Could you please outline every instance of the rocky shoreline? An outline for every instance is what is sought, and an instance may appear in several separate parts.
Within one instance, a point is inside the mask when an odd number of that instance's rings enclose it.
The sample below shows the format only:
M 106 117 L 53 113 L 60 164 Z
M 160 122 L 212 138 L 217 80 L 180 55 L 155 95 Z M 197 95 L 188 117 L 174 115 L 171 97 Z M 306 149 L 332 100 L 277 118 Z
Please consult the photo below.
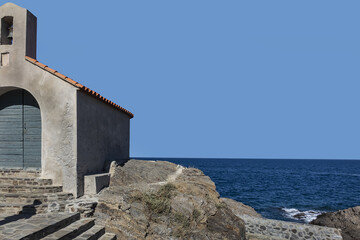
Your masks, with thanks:
M 334 228 L 338 228 L 342 230 L 342 235 L 344 240 L 360 240 L 360 206 L 334 212 L 323 213 L 310 223 L 317 225 L 330 227 Z
M 99 223 L 105 224 L 107 231 L 115 233 L 119 239 L 246 239 L 250 240 L 311 239 L 331 240 L 340 239 L 350 239 L 345 231 L 345 236 L 343 226 L 334 224 L 330 225 L 315 221 L 310 224 L 305 224 L 265 219 L 252 208 L 234 200 L 220 197 L 215 185 L 208 176 L 204 175 L 202 171 L 194 168 L 187 168 L 165 161 L 152 161 L 130 160 L 123 166 L 112 165 L 110 186 L 99 193 L 98 200 L 94 215 Z M 352 237 L 358 235 L 348 235 Z

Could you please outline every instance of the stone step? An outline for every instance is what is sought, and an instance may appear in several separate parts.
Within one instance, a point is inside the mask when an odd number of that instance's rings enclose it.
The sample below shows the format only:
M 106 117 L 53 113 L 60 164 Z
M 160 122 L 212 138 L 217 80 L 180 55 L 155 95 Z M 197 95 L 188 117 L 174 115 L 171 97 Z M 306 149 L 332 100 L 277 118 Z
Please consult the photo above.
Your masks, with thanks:
M 23 186 L 49 186 L 53 184 L 53 181 L 50 179 L 31 178 L 18 178 L 2 177 L 4 178 L 0 178 L 0 185 L 4 185 Z
M 1 203 L 0 206 L 0 215 L 7 215 L 5 216 L 15 215 L 19 214 L 23 209 L 24 204 L 11 204 Z
M 23 214 L 36 214 L 47 213 L 48 208 L 48 204 L 41 204 L 37 205 L 27 205 L 23 206 L 23 208 L 20 213 Z
M 6 215 L 8 216 L 22 214 L 28 214 L 32 215 L 42 213 L 46 213 L 48 208 L 48 205 L 46 204 L 32 205 L 16 204 L 0 204 L 0 215 Z M 62 213 L 65 209 L 65 206 L 63 206 L 61 210 L 62 210 Z
M 62 186 L 23 186 L 5 185 L 0 185 L 0 193 L 53 193 L 62 192 Z
M 29 195 L 23 194 L 0 194 L 0 215 L 13 215 L 21 213 L 30 214 L 34 214 L 45 213 L 49 211 L 54 212 L 64 212 L 67 202 L 73 198 L 72 194 L 66 193 L 60 192 L 62 193 L 48 194 L 33 194 Z
M 64 201 L 73 198 L 73 195 L 70 193 L 66 193 L 60 192 L 58 193 L 51 193 L 53 194 L 45 193 L 14 193 L 0 193 L 0 202 L 3 203 L 12 203 L 28 205 L 34 204 L 34 201 L 39 204 L 54 201 Z
M 40 240 L 69 240 L 73 239 L 89 229 L 95 225 L 95 219 L 93 218 L 86 218 L 75 222 L 64 228 L 59 230 L 58 231 L 43 238 Z
M 99 238 L 99 240 L 116 240 L 117 238 L 115 234 L 111 233 L 105 233 L 104 235 Z
M 9 178 L 9 177 L 16 178 L 39 178 L 41 174 L 40 175 L 40 171 L 29 171 L 14 169 L 0 169 L 0 178 L 6 177 Z
M 53 207 L 51 203 L 38 203 L 26 205 L 25 204 L 7 203 L 0 204 L 0 215 L 8 215 L 6 216 L 21 214 L 26 214 L 31 215 L 49 212 L 49 205 L 51 210 L 51 212 L 65 212 L 65 208 L 67 203 L 69 202 L 66 201 L 57 201 Z
M 98 225 L 94 225 L 94 226 L 77 237 L 73 239 L 76 240 L 96 240 L 98 239 L 105 234 L 105 227 L 103 226 Z
M 16 221 L 22 219 L 27 219 L 35 215 L 22 214 L 20 213 L 21 214 L 12 215 L 8 215 L 0 214 L 0 226 L 4 225 L 8 223 Z
M 36 240 L 40 239 L 61 229 L 67 226 L 80 219 L 80 213 L 66 213 L 68 214 L 60 213 L 52 213 L 50 214 L 38 214 L 26 219 L 21 219 L 8 223 L 4 224 L 0 226 L 0 239 L 5 240 L 18 240 L 22 239 L 31 240 Z

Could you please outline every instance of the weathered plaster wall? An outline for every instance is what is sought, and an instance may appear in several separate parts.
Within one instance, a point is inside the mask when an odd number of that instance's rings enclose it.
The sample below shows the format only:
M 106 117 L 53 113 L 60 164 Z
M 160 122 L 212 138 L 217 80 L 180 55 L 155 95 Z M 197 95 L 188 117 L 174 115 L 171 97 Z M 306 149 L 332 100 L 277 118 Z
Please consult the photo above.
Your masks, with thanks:
M 75 88 L 52 75 L 27 62 L 23 58 L 23 63 L 14 64 L 0 69 L 0 87 L 15 87 L 24 89 L 30 92 L 39 103 L 42 119 L 42 177 L 54 179 L 55 184 L 62 184 L 65 191 L 69 191 L 75 193 L 74 184 L 76 181 L 76 117 L 76 88 Z
M 37 101 L 40 107 L 42 123 L 42 163 L 41 176 L 44 178 L 49 178 L 53 179 L 55 184 L 63 185 L 64 191 L 78 195 L 78 187 L 76 165 L 77 149 L 76 126 L 76 96 L 77 88 L 72 86 L 50 73 L 45 71 L 25 60 L 25 56 L 36 57 L 36 18 L 27 10 L 11 3 L 6 3 L 0 7 L 0 19 L 5 16 L 12 16 L 14 20 L 14 36 L 12 45 L 0 45 L 0 53 L 10 53 L 10 62 L 8 66 L 0 66 L 0 88 L 14 87 L 24 89 L 31 93 Z
M 22 62 L 14 62 L 8 66 L 0 68 L 0 88 L 7 87 L 15 87 L 24 89 L 31 93 L 37 101 L 40 107 L 42 122 L 42 177 L 53 179 L 55 184 L 63 185 L 65 191 L 71 192 L 77 194 L 76 184 L 73 184 L 77 182 L 76 175 L 76 149 L 77 145 L 76 132 L 76 93 L 77 89 L 66 83 L 49 73 L 42 70 L 23 59 Z
M 123 163 L 129 159 L 129 139 L 130 119 L 128 115 L 116 109 L 105 103 L 98 100 L 84 92 L 78 91 L 77 94 L 77 103 L 78 141 L 78 148 L 77 153 L 78 158 L 77 169 L 79 178 L 78 181 L 83 182 L 83 175 L 98 173 L 108 171 L 111 161 L 116 161 L 119 163 Z

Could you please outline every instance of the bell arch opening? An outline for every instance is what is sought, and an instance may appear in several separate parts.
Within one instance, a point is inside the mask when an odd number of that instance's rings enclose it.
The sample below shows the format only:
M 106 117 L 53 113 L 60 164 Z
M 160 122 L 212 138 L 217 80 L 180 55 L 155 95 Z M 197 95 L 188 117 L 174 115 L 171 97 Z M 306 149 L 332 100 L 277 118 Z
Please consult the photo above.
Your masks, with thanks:
M 6 16 L 1 19 L 1 27 L 0 44 L 3 45 L 12 45 L 13 41 L 13 17 L 11 16 Z
M 0 169 L 41 169 L 41 111 L 38 103 L 31 93 L 21 88 L 8 87 L 4 88 L 0 88 Z

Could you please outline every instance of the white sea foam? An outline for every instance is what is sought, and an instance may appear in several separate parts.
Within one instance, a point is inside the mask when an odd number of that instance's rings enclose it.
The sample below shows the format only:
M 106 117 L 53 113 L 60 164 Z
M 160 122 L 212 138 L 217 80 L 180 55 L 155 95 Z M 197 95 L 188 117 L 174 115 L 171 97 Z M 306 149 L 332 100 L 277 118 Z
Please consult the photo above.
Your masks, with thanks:
M 301 220 L 307 223 L 308 223 L 316 219 L 320 214 L 324 213 L 323 211 L 309 210 L 305 211 L 301 211 L 297 209 L 293 208 L 282 208 L 283 211 L 285 216 L 292 219 Z

